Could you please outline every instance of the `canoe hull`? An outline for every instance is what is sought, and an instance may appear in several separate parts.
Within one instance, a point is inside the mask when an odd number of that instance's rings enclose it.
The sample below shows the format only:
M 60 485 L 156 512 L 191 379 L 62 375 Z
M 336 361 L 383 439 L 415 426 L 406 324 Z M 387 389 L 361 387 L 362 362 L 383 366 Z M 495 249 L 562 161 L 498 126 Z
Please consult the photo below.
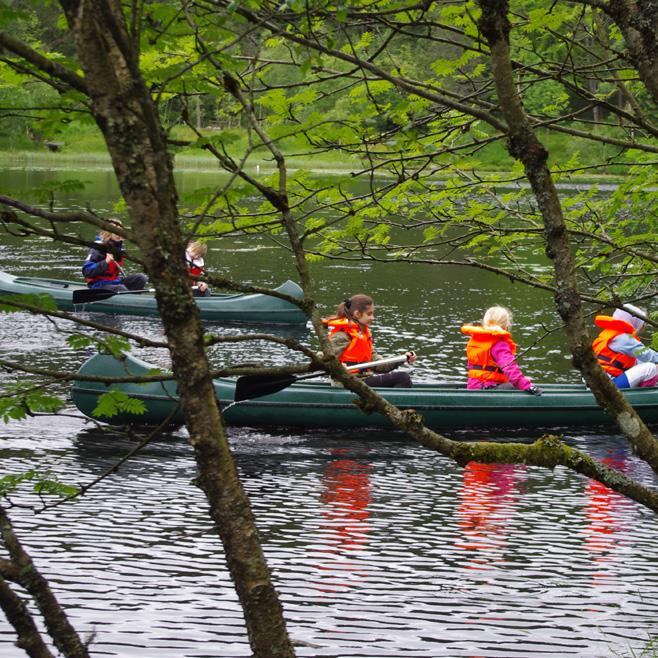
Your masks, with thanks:
M 515 428 L 589 426 L 611 423 L 610 417 L 602 411 L 588 390 L 580 385 L 544 385 L 544 396 L 536 397 L 516 391 L 467 391 L 464 386 L 441 384 L 419 384 L 410 389 L 377 389 L 385 398 L 400 408 L 416 410 L 422 415 L 427 426 L 436 430 L 464 428 Z M 215 387 L 227 424 L 235 426 L 318 428 L 391 428 L 389 421 L 379 413 L 365 414 L 354 404 L 355 396 L 347 390 L 316 382 L 295 384 L 275 394 L 233 404 L 235 382 L 227 379 L 215 380 Z M 177 407 L 176 389 L 173 382 L 144 384 L 120 384 L 121 390 L 143 401 L 146 408 L 145 415 L 120 414 L 112 418 L 96 418 L 112 424 L 159 424 L 171 413 L 173 423 L 180 424 L 184 421 Z M 83 375 L 110 376 L 143 375 L 152 368 L 148 364 L 128 356 L 122 363 L 109 356 L 96 355 L 83 364 L 79 372 Z M 104 384 L 76 381 L 72 389 L 72 398 L 79 411 L 92 418 L 99 396 L 109 388 Z M 646 423 L 658 422 L 658 389 L 635 389 L 624 393 Z
M 84 304 L 73 304 L 72 297 L 74 290 L 87 290 L 83 283 L 53 279 L 30 277 L 19 277 L 0 271 L 0 294 L 35 294 L 44 293 L 51 296 L 60 310 L 82 312 L 97 312 L 126 315 L 149 316 L 159 316 L 155 295 L 149 293 L 127 294 L 115 295 L 105 300 Z M 200 311 L 202 319 L 213 322 L 240 322 L 266 324 L 305 324 L 307 319 L 304 313 L 293 304 L 278 298 L 261 294 L 214 294 L 209 297 L 194 298 Z M 279 292 L 298 298 L 302 297 L 301 288 L 292 281 L 288 281 L 275 289 Z

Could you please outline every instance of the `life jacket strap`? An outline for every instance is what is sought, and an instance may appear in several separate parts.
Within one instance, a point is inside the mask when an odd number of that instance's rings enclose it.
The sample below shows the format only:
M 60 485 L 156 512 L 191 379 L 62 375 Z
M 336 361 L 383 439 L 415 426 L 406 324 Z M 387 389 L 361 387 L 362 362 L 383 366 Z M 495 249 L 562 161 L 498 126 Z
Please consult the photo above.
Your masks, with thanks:
M 502 369 L 496 366 L 486 366 L 474 364 L 469 364 L 468 369 L 471 370 L 482 370 L 490 372 L 503 373 Z
M 611 357 L 606 356 L 601 354 L 597 355 L 598 361 L 604 363 L 608 364 L 623 371 L 627 368 L 623 363 Z

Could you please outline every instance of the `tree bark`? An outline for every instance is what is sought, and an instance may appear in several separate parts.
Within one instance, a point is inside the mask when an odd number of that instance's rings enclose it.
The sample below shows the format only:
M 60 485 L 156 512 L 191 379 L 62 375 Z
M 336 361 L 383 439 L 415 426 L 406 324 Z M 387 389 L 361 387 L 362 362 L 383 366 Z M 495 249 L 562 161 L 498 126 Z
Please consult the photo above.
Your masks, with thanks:
M 13 591 L 5 580 L 0 575 L 0 605 L 7 619 L 16 631 L 18 638 L 16 645 L 25 651 L 30 658 L 55 658 L 43 641 L 36 625 L 23 600 Z
M 522 163 L 543 217 L 547 256 L 553 261 L 557 287 L 555 298 L 558 313 L 564 322 L 568 342 L 573 358 L 573 364 L 583 375 L 600 405 L 611 415 L 632 444 L 634 451 L 649 463 L 653 470 L 658 473 L 658 443 L 631 406 L 598 364 L 591 348 L 591 339 L 585 325 L 577 282 L 576 268 L 558 195 L 547 165 L 548 153 L 533 131 L 516 88 L 511 62 L 509 38 L 511 26 L 508 18 L 509 6 L 507 0 L 478 0 L 482 11 L 478 27 L 490 46 L 492 69 L 500 106 L 508 127 L 508 149 L 511 155 Z
M 156 298 L 170 348 L 173 369 L 199 473 L 198 482 L 206 494 L 211 514 L 223 544 L 228 565 L 243 609 L 251 647 L 256 657 L 287 658 L 295 656 L 287 634 L 282 608 L 272 582 L 248 499 L 240 482 L 216 399 L 203 342 L 203 331 L 197 307 L 192 296 L 184 263 L 184 242 L 177 209 L 177 196 L 171 161 L 157 111 L 141 75 L 137 45 L 127 30 L 121 3 L 117 0 L 61 0 L 83 70 L 94 117 L 104 136 L 131 220 L 131 235 L 141 250 L 145 269 L 156 290 Z
M 628 50 L 630 60 L 637 70 L 642 81 L 651 94 L 654 102 L 658 104 L 658 6 L 654 0 L 609 0 L 602 5 L 603 9 L 617 25 L 622 33 Z
M 27 651 L 29 655 L 41 658 L 51 658 L 51 654 L 41 639 L 38 630 L 25 606 L 11 590 L 6 581 L 9 578 L 27 590 L 35 602 L 42 616 L 49 634 L 59 651 L 67 658 L 90 658 L 87 649 L 72 626 L 45 579 L 37 569 L 28 553 L 24 549 L 15 534 L 10 520 L 4 508 L 0 506 L 0 536 L 10 558 L 11 570 L 3 569 L 0 581 L 0 599 L 3 609 L 19 635 L 19 645 Z

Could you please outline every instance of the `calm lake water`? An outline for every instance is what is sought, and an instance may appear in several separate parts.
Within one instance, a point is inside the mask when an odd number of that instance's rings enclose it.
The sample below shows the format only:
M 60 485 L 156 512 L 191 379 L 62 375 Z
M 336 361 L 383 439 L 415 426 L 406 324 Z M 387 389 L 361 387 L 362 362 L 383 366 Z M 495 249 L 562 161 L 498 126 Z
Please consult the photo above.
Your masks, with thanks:
M 472 464 L 464 470 L 396 433 L 263 431 L 244 428 L 230 430 L 231 444 L 251 501 L 299 656 L 342 658 L 639 656 L 655 632 L 658 610 L 657 529 L 653 513 L 567 470 Z M 184 429 L 157 439 L 81 500 L 34 514 L 26 505 L 39 503 L 28 490 L 20 491 L 10 512 L 21 537 L 82 635 L 94 634 L 92 655 L 113 657 L 230 658 L 250 655 L 239 606 L 225 566 L 221 545 L 209 522 L 203 495 L 193 484 L 195 465 Z M 416 380 L 464 380 L 464 341 L 459 325 L 480 318 L 485 307 L 500 302 L 515 310 L 515 339 L 525 351 L 520 364 L 537 381 L 575 380 L 559 332 L 543 333 L 558 325 L 550 297 L 473 270 L 424 266 L 329 263 L 315 266 L 318 298 L 327 313 L 348 293 L 371 292 L 377 304 L 376 346 L 383 355 L 415 348 L 420 359 L 412 374 Z M 0 426 L 1 476 L 31 468 L 50 469 L 69 484 L 92 482 L 135 445 L 132 440 L 93 426 L 72 407 L 58 417 L 37 417 Z M 14 314 L 0 316 L 0 353 L 35 366 L 75 370 L 87 356 L 64 343 L 71 325 Z M 248 281 L 271 285 L 295 276 L 288 254 L 272 243 L 230 239 L 211 245 L 209 267 Z M 24 239 L 0 234 L 0 269 L 18 273 L 75 279 L 84 254 L 38 239 Z M 118 198 L 108 172 L 47 172 L 3 170 L 4 191 L 30 190 L 43 180 L 80 178 L 91 183 L 85 192 L 70 195 L 69 202 L 107 212 Z M 649 469 L 632 455 L 623 438 L 602 428 L 576 433 L 562 427 L 565 440 L 644 482 L 654 482 Z M 259 344 L 214 349 L 210 357 L 216 365 L 244 357 L 280 364 L 290 359 L 282 349 Z M 158 320 L 96 315 L 87 316 L 155 338 L 162 336 Z M 6 621 L 0 618 L 0 656 L 23 656 Z M 188 174 L 180 180 L 183 190 L 212 183 L 212 175 Z M 138 356 L 160 364 L 167 356 L 141 349 Z M 499 437 L 463 431 L 452 436 L 473 440 Z M 537 436 L 521 431 L 502 436 L 522 441 Z M 245 328 L 214 326 L 210 331 L 238 333 Z M 287 333 L 309 342 L 309 333 L 298 328 Z

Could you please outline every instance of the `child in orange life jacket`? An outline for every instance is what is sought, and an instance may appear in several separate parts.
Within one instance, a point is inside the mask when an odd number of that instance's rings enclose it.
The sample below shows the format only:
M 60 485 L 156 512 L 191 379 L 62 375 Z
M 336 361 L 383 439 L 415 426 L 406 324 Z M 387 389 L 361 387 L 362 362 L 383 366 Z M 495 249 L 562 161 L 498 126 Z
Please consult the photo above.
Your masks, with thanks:
M 371 297 L 361 294 L 357 294 L 345 300 L 338 305 L 335 316 L 322 320 L 329 330 L 328 336 L 332 349 L 340 361 L 347 366 L 351 364 L 362 363 L 382 359 L 372 348 L 372 337 L 369 326 L 374 318 L 374 304 Z M 397 366 L 381 366 L 372 371 L 355 373 L 364 377 L 364 382 L 372 387 L 412 387 L 411 378 L 407 372 L 390 372 Z M 417 359 L 414 351 L 408 351 L 406 355 L 408 363 L 412 363 Z
M 82 272 L 89 288 L 96 289 L 100 288 L 110 290 L 114 292 L 125 292 L 131 290 L 141 290 L 145 288 L 147 278 L 145 274 L 135 274 L 126 276 L 122 268 L 124 256 L 123 238 L 118 234 L 108 230 L 101 230 L 96 240 L 97 245 L 89 250 L 82 268 Z M 119 220 L 110 218 L 109 222 L 119 227 L 123 226 Z
M 210 296 L 211 292 L 207 284 L 202 281 L 197 281 L 198 277 L 203 276 L 205 263 L 204 259 L 207 253 L 208 248 L 206 244 L 196 241 L 189 243 L 186 249 L 185 256 L 186 265 L 191 279 L 194 286 L 193 291 L 193 296 Z
M 601 366 L 620 389 L 627 388 L 655 386 L 658 382 L 658 352 L 644 346 L 637 336 L 643 330 L 647 315 L 644 310 L 626 303 L 622 309 L 616 309 L 611 317 L 600 315 L 595 317 L 595 324 L 603 330 L 593 342 L 592 348 Z
M 468 325 L 461 326 L 461 331 L 470 336 L 466 348 L 468 364 L 468 389 L 518 389 L 534 395 L 541 395 L 542 391 L 528 378 L 524 376 L 515 360 L 516 345 L 512 340 L 509 330 L 512 324 L 511 313 L 503 307 L 495 306 L 488 309 L 484 316 L 482 326 Z

